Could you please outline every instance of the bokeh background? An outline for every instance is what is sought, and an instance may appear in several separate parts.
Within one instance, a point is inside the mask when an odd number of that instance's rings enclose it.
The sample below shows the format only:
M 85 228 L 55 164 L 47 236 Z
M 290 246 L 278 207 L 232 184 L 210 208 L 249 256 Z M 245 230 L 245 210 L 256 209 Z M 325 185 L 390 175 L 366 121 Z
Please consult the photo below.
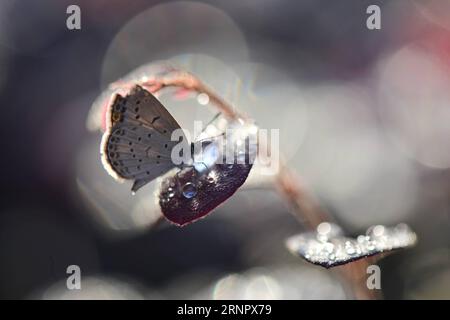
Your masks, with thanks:
M 98 150 L 101 134 L 96 128 L 96 117 L 90 106 L 109 83 L 141 66 L 167 60 L 196 74 L 233 104 L 252 115 L 263 129 L 280 129 L 280 149 L 325 208 L 329 210 L 349 235 L 357 235 L 373 224 L 409 223 L 419 236 L 417 247 L 389 256 L 380 261 L 383 294 L 385 299 L 450 299 L 449 219 L 450 199 L 450 5 L 448 1 L 307 0 L 171 1 L 116 0 L 74 1 L 1 0 L 0 5 L 0 101 L 2 120 L 0 218 L 0 297 L 26 299 L 91 298 L 176 299 L 207 298 L 350 299 L 334 274 L 291 255 L 285 248 L 284 239 L 303 230 L 268 184 L 252 178 L 237 194 L 207 218 L 181 229 L 165 223 L 153 226 L 159 214 L 154 197 L 156 181 L 131 197 L 129 184 L 117 184 L 101 167 Z M 182 101 L 165 94 L 160 98 L 183 127 L 191 128 L 193 120 L 209 120 L 215 112 L 190 95 Z M 65 286 L 67 265 L 79 264 L 82 274 L 82 291 L 68 291 Z M 366 8 L 373 3 L 381 7 L 382 30 L 366 29 Z M 74 3 L 81 7 L 81 30 L 66 29 L 66 7 Z

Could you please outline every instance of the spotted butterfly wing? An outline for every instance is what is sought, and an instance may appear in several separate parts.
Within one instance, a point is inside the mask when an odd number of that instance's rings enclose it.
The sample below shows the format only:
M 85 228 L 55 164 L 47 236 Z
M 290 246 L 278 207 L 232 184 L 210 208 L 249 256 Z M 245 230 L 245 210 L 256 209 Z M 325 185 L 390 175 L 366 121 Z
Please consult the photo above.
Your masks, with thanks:
M 181 127 L 160 102 L 150 92 L 137 85 L 124 97 L 117 93 L 106 113 L 106 131 L 103 136 L 101 148 L 102 161 L 107 171 L 118 180 L 133 180 L 132 191 L 136 191 L 144 185 L 175 167 L 171 159 L 172 148 L 180 141 L 171 141 L 172 132 Z M 182 141 L 188 143 L 184 135 Z

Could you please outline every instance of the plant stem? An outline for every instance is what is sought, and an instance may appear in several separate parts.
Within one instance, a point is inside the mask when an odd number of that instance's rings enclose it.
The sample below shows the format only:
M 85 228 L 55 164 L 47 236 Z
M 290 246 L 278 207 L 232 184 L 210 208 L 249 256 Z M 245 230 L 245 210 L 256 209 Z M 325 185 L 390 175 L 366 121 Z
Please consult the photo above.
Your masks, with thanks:
M 148 80 L 141 84 L 152 92 L 155 92 L 165 87 L 177 87 L 193 91 L 199 94 L 202 93 L 208 95 L 210 102 L 227 118 L 231 120 L 236 120 L 240 118 L 247 119 L 247 116 L 238 112 L 238 110 L 223 99 L 210 88 L 193 75 L 189 73 L 180 71 L 173 71 L 162 77 Z
M 281 161 L 280 168 L 275 178 L 275 185 L 280 194 L 289 203 L 290 211 L 299 222 L 305 225 L 311 230 L 315 230 L 320 223 L 325 222 L 332 222 L 334 219 L 320 205 L 313 195 L 309 192 L 300 178 L 286 165 L 284 161 Z M 190 90 L 200 94 L 203 93 L 207 94 L 211 103 L 227 118 L 231 120 L 241 119 L 246 120 L 250 118 L 241 113 L 234 107 L 228 103 L 192 74 L 180 71 L 173 71 L 159 78 L 151 79 L 141 84 L 149 90 L 154 93 L 165 87 L 177 87 Z M 335 268 L 339 275 L 344 288 L 351 291 L 353 296 L 357 299 L 376 299 L 381 297 L 380 293 L 375 290 L 368 290 L 366 283 L 366 272 L 369 262 L 373 262 L 375 258 L 366 258 L 341 266 Z M 260 149 L 265 146 L 259 146 Z

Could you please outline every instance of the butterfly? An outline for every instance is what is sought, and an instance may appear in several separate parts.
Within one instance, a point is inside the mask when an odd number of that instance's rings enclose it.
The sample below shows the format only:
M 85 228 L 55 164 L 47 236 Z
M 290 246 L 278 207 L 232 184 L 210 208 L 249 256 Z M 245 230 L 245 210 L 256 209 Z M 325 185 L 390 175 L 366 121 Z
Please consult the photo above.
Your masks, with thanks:
M 206 215 L 236 192 L 239 187 L 244 183 L 252 167 L 252 161 L 247 161 L 236 163 L 217 161 L 221 155 L 220 151 L 226 143 L 226 139 L 210 139 L 205 145 L 204 141 L 188 142 L 185 135 L 181 134 L 178 140 L 172 141 L 172 135 L 174 131 L 182 128 L 156 97 L 137 84 L 124 96 L 116 94 L 107 108 L 106 115 L 106 130 L 102 138 L 100 151 L 102 162 L 106 170 L 118 181 L 133 180 L 131 191 L 135 192 L 148 183 L 156 178 L 164 175 L 173 169 L 178 168 L 177 172 L 164 178 L 158 194 L 160 206 L 163 214 L 170 222 L 181 226 L 194 221 Z M 198 143 L 206 159 L 199 163 L 193 162 L 184 162 L 176 164 L 172 157 L 172 149 L 181 143 L 181 150 L 190 150 L 192 157 Z M 249 157 L 248 152 L 240 150 L 236 155 Z

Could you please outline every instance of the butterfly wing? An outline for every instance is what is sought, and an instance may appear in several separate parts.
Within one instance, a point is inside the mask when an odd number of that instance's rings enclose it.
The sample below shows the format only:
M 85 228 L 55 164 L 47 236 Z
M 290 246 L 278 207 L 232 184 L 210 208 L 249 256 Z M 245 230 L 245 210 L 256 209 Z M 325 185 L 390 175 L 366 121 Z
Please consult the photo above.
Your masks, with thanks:
M 106 112 L 106 131 L 103 136 L 101 148 L 102 161 L 106 170 L 114 177 L 119 180 L 134 180 L 132 191 L 136 191 L 147 183 L 175 167 L 171 159 L 171 150 L 180 141 L 172 141 L 171 136 L 174 130 L 181 129 L 178 123 L 158 100 L 151 93 L 139 86 L 135 86 L 125 98 L 118 93 Z M 184 135 L 181 141 L 188 143 Z

